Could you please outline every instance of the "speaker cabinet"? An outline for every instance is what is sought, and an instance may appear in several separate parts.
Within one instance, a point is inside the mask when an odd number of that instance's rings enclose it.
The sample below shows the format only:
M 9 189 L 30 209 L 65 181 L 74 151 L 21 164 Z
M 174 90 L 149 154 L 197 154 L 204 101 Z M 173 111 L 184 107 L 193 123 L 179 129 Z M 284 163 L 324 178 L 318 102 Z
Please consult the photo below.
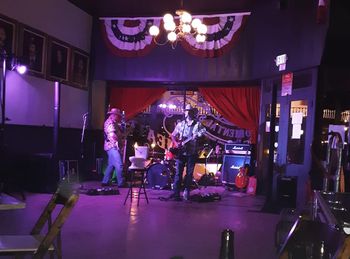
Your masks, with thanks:
M 277 196 L 279 205 L 284 208 L 296 208 L 297 190 L 297 177 L 295 176 L 282 176 L 277 178 Z
M 238 173 L 240 168 L 246 164 L 250 164 L 250 156 L 232 155 L 224 155 L 222 169 L 222 183 L 227 184 L 233 184 L 235 183 L 235 179 Z

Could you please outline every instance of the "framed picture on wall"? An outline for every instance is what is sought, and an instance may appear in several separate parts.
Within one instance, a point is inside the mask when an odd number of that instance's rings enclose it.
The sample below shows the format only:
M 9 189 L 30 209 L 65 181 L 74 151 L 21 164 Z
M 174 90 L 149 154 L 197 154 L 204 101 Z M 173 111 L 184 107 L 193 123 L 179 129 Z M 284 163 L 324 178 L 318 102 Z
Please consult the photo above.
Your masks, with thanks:
M 45 75 L 45 70 L 46 52 L 47 38 L 46 34 L 32 28 L 23 25 L 20 31 L 19 55 L 22 59 L 22 62 L 27 65 L 29 73 L 33 74 L 37 76 L 44 77 Z
M 72 82 L 74 86 L 76 86 L 80 88 L 87 89 L 88 76 L 89 70 L 89 58 L 88 54 L 82 51 L 75 49 L 74 48 L 72 52 L 71 73 L 71 77 L 70 81 Z
M 17 33 L 16 34 L 17 28 L 17 22 L 11 19 L 4 16 L 0 15 L 0 53 L 8 55 L 17 54 L 15 53 L 16 49 L 16 45 L 17 41 L 16 37 Z
M 47 71 L 47 78 L 53 80 L 64 81 L 68 81 L 69 66 L 70 54 L 70 48 L 64 43 L 58 40 L 52 38 L 48 40 L 49 42 L 48 46 Z

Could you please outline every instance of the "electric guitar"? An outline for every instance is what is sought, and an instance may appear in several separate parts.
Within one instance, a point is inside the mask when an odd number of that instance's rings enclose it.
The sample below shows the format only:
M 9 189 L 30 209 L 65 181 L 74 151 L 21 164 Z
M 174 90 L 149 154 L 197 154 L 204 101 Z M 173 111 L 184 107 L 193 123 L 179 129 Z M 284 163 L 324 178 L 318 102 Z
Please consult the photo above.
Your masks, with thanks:
M 194 140 L 198 137 L 205 132 L 205 129 L 201 129 L 195 134 L 194 134 L 190 137 L 184 140 L 176 141 L 172 141 L 172 145 L 169 149 L 169 150 L 175 157 L 180 155 L 181 154 L 185 152 L 185 150 L 186 144 L 193 140 Z

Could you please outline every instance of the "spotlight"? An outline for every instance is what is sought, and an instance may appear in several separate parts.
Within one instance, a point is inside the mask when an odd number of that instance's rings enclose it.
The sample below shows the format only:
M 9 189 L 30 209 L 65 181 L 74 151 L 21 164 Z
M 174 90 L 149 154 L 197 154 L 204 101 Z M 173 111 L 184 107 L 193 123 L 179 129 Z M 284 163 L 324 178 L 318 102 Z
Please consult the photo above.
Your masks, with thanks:
M 28 68 L 24 65 L 18 65 L 16 66 L 16 70 L 20 75 L 21 73 L 21 75 L 26 73 L 27 69 Z
M 19 60 L 18 58 L 14 57 L 12 57 L 11 62 L 11 69 L 12 71 L 16 70 L 18 73 L 22 75 L 22 74 L 26 73 L 27 69 L 27 66 L 22 64 Z

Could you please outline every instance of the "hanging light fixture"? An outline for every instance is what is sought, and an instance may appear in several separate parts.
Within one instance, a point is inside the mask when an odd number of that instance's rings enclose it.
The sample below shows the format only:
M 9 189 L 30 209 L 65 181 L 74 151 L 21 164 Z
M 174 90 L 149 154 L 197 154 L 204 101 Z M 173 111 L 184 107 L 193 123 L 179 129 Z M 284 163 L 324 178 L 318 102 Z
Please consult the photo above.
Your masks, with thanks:
M 167 39 L 164 43 L 170 42 L 173 48 L 175 47 L 177 42 L 181 40 L 187 36 L 191 35 L 195 38 L 198 43 L 202 43 L 206 41 L 207 26 L 198 18 L 192 19 L 192 15 L 188 12 L 182 9 L 176 11 L 177 18 L 168 13 L 163 16 L 163 23 L 164 29 L 167 33 Z M 158 44 L 163 44 L 159 42 L 158 42 L 156 38 L 159 35 L 160 31 L 159 27 L 155 25 L 152 25 L 149 30 L 150 35 L 154 37 L 154 41 Z M 175 20 L 178 20 L 177 24 Z

